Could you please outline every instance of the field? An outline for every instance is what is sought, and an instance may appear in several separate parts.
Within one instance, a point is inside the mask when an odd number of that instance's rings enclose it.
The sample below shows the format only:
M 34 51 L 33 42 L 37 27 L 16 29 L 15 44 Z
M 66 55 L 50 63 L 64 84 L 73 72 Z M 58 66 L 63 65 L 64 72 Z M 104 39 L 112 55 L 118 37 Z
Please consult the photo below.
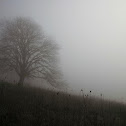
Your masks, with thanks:
M 0 86 L 0 126 L 126 126 L 126 106 L 125 104 L 107 100 L 103 99 L 102 95 L 101 94 L 101 98 L 96 98 L 93 96 L 89 95 L 85 95 L 83 91 L 82 90 L 80 95 L 72 95 L 68 93 L 62 92 L 58 92 L 45 89 L 34 88 L 30 87 L 21 87 L 7 83 L 1 81 Z

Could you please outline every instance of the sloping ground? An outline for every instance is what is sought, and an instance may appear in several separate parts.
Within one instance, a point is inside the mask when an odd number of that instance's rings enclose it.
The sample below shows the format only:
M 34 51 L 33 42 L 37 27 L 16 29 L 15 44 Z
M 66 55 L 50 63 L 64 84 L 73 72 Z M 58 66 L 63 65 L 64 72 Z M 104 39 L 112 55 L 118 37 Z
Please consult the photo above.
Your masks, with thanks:
M 123 104 L 118 103 L 114 102 L 106 101 L 102 99 L 97 99 L 90 97 L 77 96 L 66 94 L 62 92 L 56 92 L 50 91 L 43 89 L 23 87 L 19 87 L 15 85 L 7 84 L 9 83 L 2 82 L 0 85 L 0 126 L 23 126 L 21 125 L 28 126 L 126 126 L 126 106 Z

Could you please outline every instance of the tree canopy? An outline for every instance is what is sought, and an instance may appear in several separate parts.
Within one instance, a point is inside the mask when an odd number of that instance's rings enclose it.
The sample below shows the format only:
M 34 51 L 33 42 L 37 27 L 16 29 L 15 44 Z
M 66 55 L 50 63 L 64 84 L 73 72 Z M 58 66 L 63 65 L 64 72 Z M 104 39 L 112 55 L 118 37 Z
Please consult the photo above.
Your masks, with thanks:
M 26 18 L 19 17 L 11 20 L 3 20 L 5 21 L 0 24 L 0 68 L 1 72 L 7 73 L 9 71 L 15 71 L 19 77 L 19 81 L 18 83 L 19 85 L 23 85 L 25 78 L 42 78 L 46 80 L 51 84 L 56 83 L 56 80 L 58 80 L 61 74 L 58 63 L 58 52 L 59 48 L 57 44 L 46 36 L 39 25 L 35 22 L 30 19 Z

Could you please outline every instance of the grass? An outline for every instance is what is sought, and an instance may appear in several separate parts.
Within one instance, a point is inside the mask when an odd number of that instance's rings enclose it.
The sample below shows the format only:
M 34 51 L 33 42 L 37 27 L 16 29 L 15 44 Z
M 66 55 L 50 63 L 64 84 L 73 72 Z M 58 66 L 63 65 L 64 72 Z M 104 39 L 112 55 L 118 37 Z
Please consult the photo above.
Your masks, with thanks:
M 23 126 L 21 125 L 28 126 L 125 126 L 126 124 L 126 107 L 124 104 L 113 101 L 105 100 L 101 98 L 96 98 L 92 96 L 88 96 L 83 93 L 79 96 L 75 95 L 71 95 L 67 93 L 61 92 L 52 91 L 44 89 L 35 88 L 29 87 L 18 87 L 18 86 L 3 82 L 1 82 L 0 85 L 0 126 Z

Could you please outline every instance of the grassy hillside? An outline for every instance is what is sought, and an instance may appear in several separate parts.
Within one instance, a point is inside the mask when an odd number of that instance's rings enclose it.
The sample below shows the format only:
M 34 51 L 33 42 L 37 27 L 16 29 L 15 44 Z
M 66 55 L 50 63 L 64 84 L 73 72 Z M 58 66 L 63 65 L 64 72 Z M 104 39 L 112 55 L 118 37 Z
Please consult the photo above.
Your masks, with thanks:
M 67 94 L 67 93 L 51 91 L 43 89 L 34 88 L 26 87 L 19 87 L 15 85 L 12 85 L 8 83 L 4 82 L 0 83 L 0 126 L 54 126 L 126 126 L 126 106 L 123 104 L 115 102 L 104 100 L 101 95 L 100 99 L 89 96 L 83 94 L 79 96 Z

